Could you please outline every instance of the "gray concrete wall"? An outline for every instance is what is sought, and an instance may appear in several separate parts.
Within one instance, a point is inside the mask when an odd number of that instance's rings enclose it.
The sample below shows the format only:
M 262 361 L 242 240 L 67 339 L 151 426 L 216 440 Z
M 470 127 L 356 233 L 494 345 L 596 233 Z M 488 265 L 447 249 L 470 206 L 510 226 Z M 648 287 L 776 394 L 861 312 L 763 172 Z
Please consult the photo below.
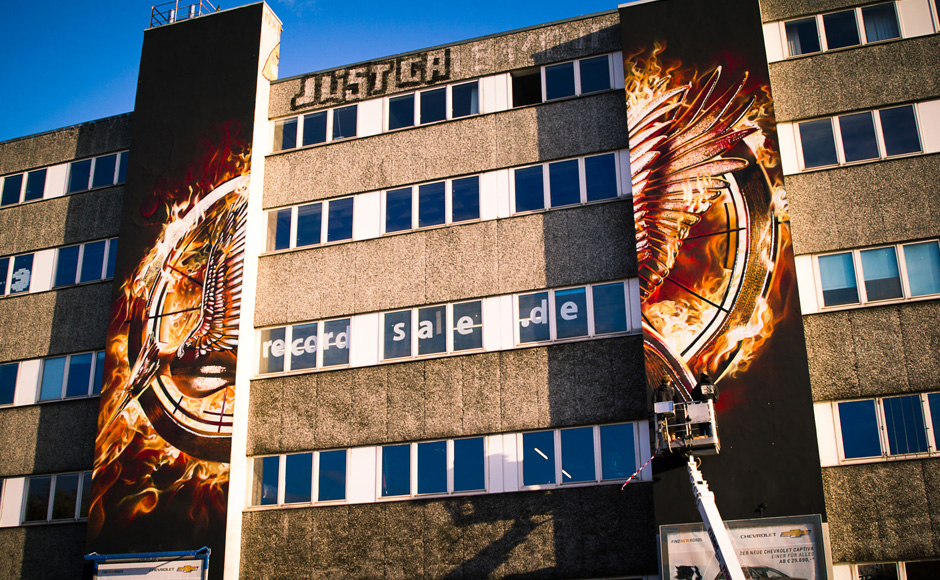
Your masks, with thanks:
M 940 462 L 934 459 L 925 459 L 836 467 L 823 469 L 823 479 L 829 520 L 829 528 L 834 562 L 863 562 L 931 559 L 940 556 L 940 506 L 935 499 L 940 496 Z
M 765 22 L 796 18 L 800 16 L 817 14 L 862 5 L 878 3 L 884 0 L 760 0 L 762 19 Z
M 849 310 L 804 316 L 804 325 L 814 401 L 820 401 L 930 391 L 937 389 L 937 377 L 940 371 L 940 301 L 928 301 Z
M 246 454 L 257 455 L 515 431 L 542 428 L 644 419 L 648 413 L 641 336 L 632 336 L 551 346 L 451 357 L 252 381 Z
M 0 409 L 0 424 L 4 425 L 0 432 L 0 477 L 53 473 L 91 469 L 94 456 L 93 448 L 97 430 L 97 415 L 99 399 L 95 398 L 47 403 L 36 405 Z
M 450 46 L 450 78 L 441 82 L 450 82 L 499 73 L 526 67 L 619 50 L 621 45 L 618 13 L 611 12 L 558 24 L 547 25 L 496 36 L 488 37 Z M 295 95 L 301 94 L 304 81 L 302 76 L 271 84 L 269 117 L 273 118 L 316 108 L 312 106 L 291 108 L 291 102 Z M 385 95 L 414 90 L 415 87 L 399 88 L 393 86 Z M 351 95 L 346 102 L 351 103 L 364 98 L 361 92 L 357 95 Z M 345 69 L 337 69 L 342 77 Z M 388 59 L 378 58 L 374 63 Z
M 793 59 L 770 64 L 770 79 L 773 92 L 776 120 L 782 122 L 872 108 L 940 97 L 940 75 L 935 74 L 940 68 L 940 34 L 910 39 L 893 41 L 844 50 L 821 53 L 810 57 Z M 851 77 L 853 82 L 846 82 L 847 77 Z
M 416 501 L 246 512 L 243 523 L 240 577 L 246 580 L 282 578 L 417 579 L 463 579 L 498 578 L 565 579 L 657 574 L 655 535 L 652 513 L 652 486 L 640 483 L 621 492 L 618 485 Z
M 507 167 L 627 147 L 626 108 L 622 91 L 613 91 L 597 95 L 443 123 L 277 154 L 266 158 L 264 206 L 268 208 L 431 180 L 482 172 Z
M 0 175 L 5 175 L 65 162 L 75 159 L 126 149 L 129 145 L 132 113 L 125 114 L 55 130 L 33 136 L 0 142 Z
M 88 525 L 84 522 L 9 528 L 0 528 L 0 577 L 10 579 L 30 580 L 73 579 L 83 578 L 86 530 Z
M 792 227 L 794 251 L 798 255 L 936 237 L 939 230 L 933 216 L 940 215 L 940 197 L 937 193 L 937 185 L 940 181 L 940 155 L 926 155 L 837 168 L 786 176 L 786 185 Z

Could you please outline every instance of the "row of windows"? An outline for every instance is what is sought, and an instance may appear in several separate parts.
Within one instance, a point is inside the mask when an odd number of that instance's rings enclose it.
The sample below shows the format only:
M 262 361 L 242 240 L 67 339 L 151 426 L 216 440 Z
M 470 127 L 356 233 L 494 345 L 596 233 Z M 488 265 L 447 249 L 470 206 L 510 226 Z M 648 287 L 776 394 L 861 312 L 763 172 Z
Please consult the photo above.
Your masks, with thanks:
M 496 205 L 504 202 L 498 198 L 500 191 L 509 191 L 509 198 L 505 200 L 511 214 L 618 199 L 623 189 L 621 173 L 621 152 L 611 152 L 476 175 L 408 186 L 268 211 L 266 250 L 273 251 L 303 247 L 399 232 L 496 217 L 494 212 L 484 215 L 483 201 L 485 196 L 497 197 Z M 354 228 L 357 210 L 367 212 L 365 200 L 374 200 L 380 218 L 369 233 L 360 224 L 358 237 Z M 498 175 L 503 173 L 507 176 L 505 189 L 499 188 Z M 363 218 L 362 223 L 375 221 Z
M 513 346 L 520 346 L 617 334 L 630 331 L 630 302 L 626 281 L 615 282 L 521 294 L 511 297 L 514 311 Z M 378 362 L 473 351 L 484 349 L 484 324 L 501 325 L 501 320 L 485 320 L 483 299 L 380 313 L 377 317 L 379 321 L 378 345 L 364 338 L 360 343 L 361 348 L 378 348 Z M 344 318 L 260 330 L 258 373 L 265 374 L 341 366 L 350 364 L 350 351 L 355 338 L 351 334 L 351 318 Z
M 80 519 L 87 518 L 91 499 L 92 471 L 69 473 L 28 477 L 26 485 L 26 494 L 22 520 L 23 523 L 32 523 Z
M 880 159 L 895 156 L 921 152 L 922 146 L 915 107 L 911 104 L 874 111 L 868 111 L 821 119 L 799 122 L 798 127 L 802 166 L 807 169 Z
M 785 23 L 787 54 L 793 56 L 815 53 L 824 50 L 834 50 L 858 45 L 900 38 L 901 31 L 894 1 L 814 16 L 791 21 Z
M 512 106 L 517 107 L 606 90 L 614 87 L 614 71 L 609 54 L 600 56 L 538 67 L 532 67 L 511 73 L 512 91 Z
M 851 580 L 934 580 L 940 567 L 940 560 L 924 560 L 926 561 L 874 563 L 858 564 L 851 565 L 852 571 Z
M 818 256 L 816 260 L 820 284 L 819 297 L 823 306 L 828 307 L 910 299 L 940 294 L 940 244 L 935 240 L 930 241 L 854 250 Z
M 47 401 L 71 398 L 86 397 L 100 394 L 103 378 L 105 351 L 97 351 L 53 357 L 42 359 L 39 376 L 36 383 L 38 390 L 38 401 Z M 14 403 L 17 383 L 20 374 L 21 362 L 0 365 L 0 405 L 9 405 Z M 24 384 L 31 383 L 31 381 L 24 381 Z
M 844 460 L 866 459 L 917 454 L 934 454 L 940 450 L 940 441 L 937 430 L 940 426 L 940 393 L 932 393 L 840 402 L 834 404 L 838 426 L 840 458 Z
M 348 501 L 347 487 L 363 477 L 375 482 L 375 494 L 364 501 L 459 494 L 491 493 L 506 490 L 502 485 L 493 485 L 496 474 L 490 473 L 487 458 L 500 455 L 502 450 L 487 449 L 488 437 L 469 437 L 465 438 L 387 445 L 376 448 L 376 454 L 367 456 L 367 460 L 354 466 L 350 450 L 345 449 L 260 457 L 253 460 L 252 506 L 267 506 Z M 502 435 L 504 444 L 508 437 L 518 459 L 509 467 L 518 469 L 518 489 L 538 489 L 570 484 L 593 484 L 623 481 L 633 473 L 637 465 L 635 424 L 623 424 L 578 427 Z
M 109 279 L 113 277 L 117 251 L 117 238 L 47 250 L 54 253 L 54 261 L 51 285 L 56 288 L 83 283 Z M 0 296 L 38 290 L 36 286 L 32 284 L 35 276 L 35 256 L 39 253 L 30 253 L 11 257 L 0 258 Z M 43 285 L 43 289 L 48 289 L 48 285 Z
M 2 180 L 2 189 L 0 189 L 0 207 L 13 205 L 61 195 L 65 193 L 75 193 L 91 189 L 123 183 L 126 177 L 127 160 L 128 152 L 120 152 L 72 162 L 65 171 L 64 166 L 54 166 L 23 173 L 5 176 Z M 62 167 L 62 172 L 58 172 L 61 185 L 50 188 L 51 173 L 58 171 Z M 59 187 L 63 188 L 58 191 L 52 191 Z

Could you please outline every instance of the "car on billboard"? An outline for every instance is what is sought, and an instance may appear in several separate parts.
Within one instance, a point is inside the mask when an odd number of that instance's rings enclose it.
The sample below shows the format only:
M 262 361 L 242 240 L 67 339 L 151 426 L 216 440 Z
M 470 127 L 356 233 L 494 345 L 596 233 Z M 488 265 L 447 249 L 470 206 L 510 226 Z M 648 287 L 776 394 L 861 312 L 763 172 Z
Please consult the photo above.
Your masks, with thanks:
M 807 580 L 800 578 L 794 578 L 774 568 L 763 566 L 742 566 L 745 576 L 749 580 L 779 579 L 800 580 Z M 720 572 L 714 580 L 725 580 L 724 574 Z

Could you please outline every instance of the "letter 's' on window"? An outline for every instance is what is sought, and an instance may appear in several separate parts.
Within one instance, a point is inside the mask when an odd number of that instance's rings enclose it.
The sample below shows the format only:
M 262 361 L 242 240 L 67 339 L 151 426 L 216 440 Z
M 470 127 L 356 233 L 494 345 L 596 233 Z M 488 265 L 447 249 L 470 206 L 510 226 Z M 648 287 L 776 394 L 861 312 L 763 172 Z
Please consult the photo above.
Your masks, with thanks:
M 479 113 L 479 85 L 477 81 L 456 85 L 452 87 L 452 118 L 457 118 L 470 115 L 474 115 Z
M 476 438 L 460 439 L 454 440 L 454 492 L 485 490 L 485 457 L 484 440 L 481 436 Z
M 381 497 L 410 495 L 410 444 L 383 446 L 381 452 L 382 457 L 381 486 Z
M 264 374 L 284 371 L 284 359 L 286 351 L 285 337 L 286 333 L 286 329 L 282 327 L 280 328 L 265 329 L 260 331 L 259 374 Z
M 454 223 L 480 218 L 479 185 L 479 175 L 465 178 L 452 180 L 452 220 Z
M 591 481 L 595 481 L 594 431 L 593 427 L 579 427 L 581 428 L 562 429 L 560 433 L 561 439 L 562 474 L 562 483 L 567 483 Z
M 386 360 L 411 356 L 411 310 L 386 313 L 383 315 L 384 323 L 384 332 L 383 330 L 384 342 L 383 359 Z
M 447 470 L 446 441 L 436 441 L 432 442 L 417 443 L 418 494 L 447 493 Z
M 921 149 L 913 105 L 904 106 L 881 110 L 879 112 L 885 144 L 885 151 L 888 156 L 919 152 Z
M 543 431 L 540 432 L 523 433 L 523 486 L 551 484 L 555 482 L 554 431 Z
M 323 366 L 335 366 L 349 364 L 350 319 L 349 318 L 323 322 Z
M 846 459 L 882 456 L 877 424 L 875 400 L 863 400 L 838 403 L 843 452 Z
M 332 137 L 334 140 L 346 138 L 355 137 L 357 133 L 357 104 L 345 107 L 339 108 L 333 110 L 333 132 Z
M 522 295 L 518 297 L 519 319 L 519 339 L 521 343 L 546 341 L 550 339 L 550 334 L 548 296 L 548 292 L 540 292 L 535 294 Z
M 420 92 L 420 122 L 423 124 L 445 120 L 446 118 L 446 87 Z
M 820 44 L 817 30 L 815 17 L 812 17 L 786 23 L 785 26 L 787 41 L 788 52 L 790 56 L 795 56 L 804 54 L 808 54 L 820 51 Z
M 285 491 L 284 504 L 310 502 L 312 497 L 312 464 L 313 458 L 312 453 L 286 454 L 285 477 Z
M 13 403 L 15 394 L 15 390 L 19 364 L 17 363 L 9 363 L 11 364 L 0 365 L 0 405 L 8 405 Z
M 276 505 L 278 497 L 279 473 L 279 457 L 277 456 L 255 458 L 253 468 L 252 505 L 258 506 L 271 505 Z
M 275 151 L 287 150 L 295 148 L 297 143 L 297 117 L 275 122 L 275 132 L 274 141 Z
M 414 126 L 415 100 L 414 93 L 402 96 L 389 98 L 389 119 L 388 126 L 389 130 L 393 130 L 401 128 Z
M 818 257 L 824 306 L 834 306 L 855 303 L 859 302 L 854 264 L 851 252 Z
M 326 141 L 327 124 L 327 110 L 309 114 L 304 116 L 302 145 L 310 145 L 322 143 Z
M 574 62 L 569 62 L 556 65 L 546 66 L 545 71 L 546 100 L 551 100 L 575 95 L 574 68 Z
M 338 450 L 318 453 L 319 468 L 318 481 L 318 501 L 330 501 L 343 500 L 347 497 L 345 493 L 346 483 L 346 450 Z
M 541 71 L 539 67 L 533 67 L 516 71 L 511 73 L 512 95 L 512 107 L 518 107 L 540 103 L 542 102 L 541 76 Z
M 482 348 L 482 301 L 473 301 L 471 302 L 453 304 L 453 351 L 458 351 Z
M 544 196 L 543 173 L 542 166 L 534 166 L 514 170 L 515 202 L 515 212 L 522 212 L 542 209 L 545 207 Z
M 860 251 L 863 277 L 868 301 L 902 298 L 903 294 L 895 248 L 893 246 Z
M 855 10 L 847 10 L 839 12 L 823 15 L 823 19 L 828 49 L 837 49 L 860 44 L 859 34 L 855 16 Z
M 903 250 L 906 263 L 911 296 L 921 296 L 940 293 L 940 247 L 936 241 L 904 245 Z
M 802 122 L 798 124 L 802 148 L 804 167 L 809 168 L 838 164 L 831 119 L 822 119 L 812 121 Z

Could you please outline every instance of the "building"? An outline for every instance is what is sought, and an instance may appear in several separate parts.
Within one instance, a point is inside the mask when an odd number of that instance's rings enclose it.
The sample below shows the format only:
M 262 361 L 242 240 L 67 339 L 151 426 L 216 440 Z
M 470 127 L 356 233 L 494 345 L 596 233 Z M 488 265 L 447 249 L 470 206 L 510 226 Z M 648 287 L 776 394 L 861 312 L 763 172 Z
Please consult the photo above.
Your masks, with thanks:
M 0 143 L 0 536 L 0 577 L 71 578 L 93 573 L 83 555 L 210 549 L 212 578 L 715 578 L 715 573 L 681 457 L 651 458 L 657 439 L 650 394 L 668 376 L 687 400 L 702 371 L 717 379 L 719 452 L 700 463 L 746 565 L 821 580 L 933 578 L 940 551 L 937 507 L 940 337 L 929 322 L 940 314 L 940 241 L 932 215 L 940 156 L 940 7 L 937 0 L 786 2 L 775 0 L 662 0 L 277 80 L 280 22 L 263 2 L 207 15 L 168 13 L 145 34 L 135 112 Z

